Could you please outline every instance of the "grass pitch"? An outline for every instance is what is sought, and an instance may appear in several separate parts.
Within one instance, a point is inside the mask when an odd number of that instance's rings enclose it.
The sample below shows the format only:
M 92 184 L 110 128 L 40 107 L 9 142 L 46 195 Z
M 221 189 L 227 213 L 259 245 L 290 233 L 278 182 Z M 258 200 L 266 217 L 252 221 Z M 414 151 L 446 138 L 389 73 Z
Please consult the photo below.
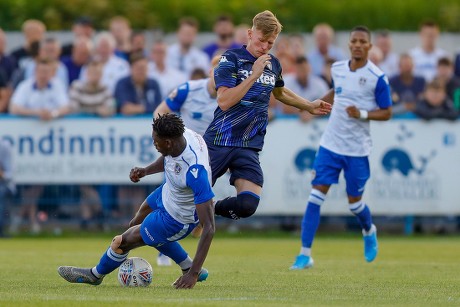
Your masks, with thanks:
M 380 237 L 379 242 L 380 252 L 375 262 L 371 264 L 364 262 L 362 241 L 359 235 L 335 238 L 321 236 L 316 239 L 314 253 L 315 265 L 313 269 L 298 271 L 288 271 L 299 249 L 299 238 L 290 236 L 266 237 L 225 237 L 217 233 L 205 266 L 211 272 L 207 282 L 197 284 L 193 290 L 174 290 L 171 285 L 181 272 L 177 266 L 167 267 L 156 267 L 156 251 L 148 246 L 132 251 L 130 256 L 143 256 L 153 265 L 154 279 L 149 288 L 120 288 L 115 272 L 106 277 L 101 286 L 94 286 L 66 283 L 56 272 L 58 265 L 93 266 L 110 243 L 111 237 L 65 238 L 21 238 L 0 240 L 0 306 L 162 306 L 311 306 L 326 305 L 373 306 L 377 305 L 424 306 L 460 306 L 460 237 L 436 238 L 432 237 L 410 238 Z M 198 241 L 192 238 L 183 241 L 183 246 L 193 255 Z

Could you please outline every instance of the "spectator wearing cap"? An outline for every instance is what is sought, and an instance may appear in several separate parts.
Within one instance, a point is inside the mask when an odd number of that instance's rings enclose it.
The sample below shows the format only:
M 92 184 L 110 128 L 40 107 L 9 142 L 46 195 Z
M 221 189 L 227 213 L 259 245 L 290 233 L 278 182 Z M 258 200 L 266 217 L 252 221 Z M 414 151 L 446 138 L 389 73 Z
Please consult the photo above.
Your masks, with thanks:
M 151 114 L 160 103 L 161 101 L 161 93 L 159 85 L 156 80 L 148 78 L 148 61 L 141 52 L 136 54 L 132 54 L 130 60 L 130 67 L 131 74 L 127 77 L 123 78 L 117 83 L 114 96 L 117 103 L 117 109 L 120 114 L 127 115 Z
M 86 16 L 82 16 L 75 20 L 72 26 L 72 30 L 73 36 L 74 41 L 70 43 L 63 45 L 61 55 L 62 58 L 71 56 L 73 47 L 75 46 L 76 40 L 83 37 L 88 39 L 92 41 L 95 31 L 93 21 L 90 17 Z

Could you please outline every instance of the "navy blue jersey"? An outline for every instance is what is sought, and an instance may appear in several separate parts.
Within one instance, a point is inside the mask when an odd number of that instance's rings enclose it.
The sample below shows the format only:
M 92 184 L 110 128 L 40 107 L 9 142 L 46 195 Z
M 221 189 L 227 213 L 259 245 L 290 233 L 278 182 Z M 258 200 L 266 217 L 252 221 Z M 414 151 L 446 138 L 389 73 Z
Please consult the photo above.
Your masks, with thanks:
M 223 111 L 218 107 L 214 113 L 214 118 L 207 130 L 204 136 L 205 141 L 209 144 L 232 147 L 242 147 L 253 148 L 257 150 L 262 150 L 268 119 L 268 111 L 270 95 L 274 88 L 284 86 L 284 82 L 282 78 L 282 69 L 278 59 L 271 55 L 270 64 L 266 66 L 262 74 L 238 103 L 226 111 Z M 257 59 L 248 52 L 245 45 L 242 48 L 229 50 L 225 52 L 222 56 L 218 66 L 215 70 L 214 75 L 217 89 L 222 86 L 231 88 L 235 87 L 247 78 L 252 72 L 252 66 Z

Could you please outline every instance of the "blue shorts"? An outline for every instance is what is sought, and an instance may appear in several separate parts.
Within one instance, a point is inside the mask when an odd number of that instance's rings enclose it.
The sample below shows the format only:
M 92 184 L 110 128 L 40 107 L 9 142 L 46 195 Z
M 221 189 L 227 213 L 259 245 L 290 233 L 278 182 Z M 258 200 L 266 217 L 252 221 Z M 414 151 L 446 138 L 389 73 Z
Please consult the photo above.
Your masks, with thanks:
M 162 201 L 162 185 L 149 195 L 146 200 L 147 203 L 154 211 L 147 216 L 141 224 L 140 231 L 143 240 L 147 245 L 155 247 L 163 245 L 167 243 L 180 240 L 186 237 L 195 228 L 196 224 L 183 224 L 174 219 L 164 208 Z
M 252 182 L 262 187 L 263 185 L 263 174 L 259 160 L 259 153 L 256 149 L 237 147 L 231 147 L 212 145 L 207 144 L 210 158 L 210 163 L 212 171 L 212 184 L 214 185 L 217 179 L 227 172 L 225 171 L 230 170 L 231 174 L 230 179 L 230 184 L 233 185 L 236 179 L 244 179 Z
M 368 156 L 360 157 L 345 156 L 343 155 L 337 154 L 323 147 L 320 147 L 316 156 L 313 166 L 315 172 L 315 176 L 311 182 L 313 186 L 318 185 L 329 185 L 338 183 L 340 173 L 343 169 L 346 183 L 346 191 L 349 196 L 361 196 L 364 192 L 365 185 L 370 176 L 370 172 Z

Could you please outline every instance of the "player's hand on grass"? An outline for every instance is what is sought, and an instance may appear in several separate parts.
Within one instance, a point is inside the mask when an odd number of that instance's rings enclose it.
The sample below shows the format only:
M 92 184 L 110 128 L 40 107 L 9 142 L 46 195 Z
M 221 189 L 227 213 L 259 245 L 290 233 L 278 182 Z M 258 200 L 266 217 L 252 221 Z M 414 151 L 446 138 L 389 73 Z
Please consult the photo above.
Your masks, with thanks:
M 173 286 L 177 289 L 190 289 L 194 287 L 197 282 L 198 276 L 193 274 L 189 271 L 177 279 L 173 284 Z
M 131 169 L 130 174 L 129 176 L 131 181 L 135 183 L 140 181 L 140 179 L 146 175 L 146 171 L 145 168 L 144 168 L 135 167 Z
M 312 114 L 315 115 L 325 115 L 329 114 L 332 108 L 332 106 L 331 104 L 320 99 L 316 99 L 318 100 L 315 100 L 310 104 L 312 108 L 308 111 Z

